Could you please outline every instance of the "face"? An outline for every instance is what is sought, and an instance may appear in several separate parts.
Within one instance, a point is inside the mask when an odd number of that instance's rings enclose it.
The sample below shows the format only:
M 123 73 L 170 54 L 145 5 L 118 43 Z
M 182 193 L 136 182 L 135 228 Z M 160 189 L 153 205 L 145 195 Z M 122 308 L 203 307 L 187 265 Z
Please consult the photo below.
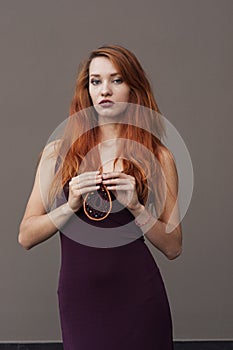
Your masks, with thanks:
M 91 97 L 93 105 L 98 114 L 99 118 L 103 117 L 112 118 L 118 116 L 126 109 L 129 99 L 130 87 L 124 82 L 122 77 L 120 73 L 113 64 L 107 57 L 95 57 L 91 62 L 89 68 L 89 93 Z

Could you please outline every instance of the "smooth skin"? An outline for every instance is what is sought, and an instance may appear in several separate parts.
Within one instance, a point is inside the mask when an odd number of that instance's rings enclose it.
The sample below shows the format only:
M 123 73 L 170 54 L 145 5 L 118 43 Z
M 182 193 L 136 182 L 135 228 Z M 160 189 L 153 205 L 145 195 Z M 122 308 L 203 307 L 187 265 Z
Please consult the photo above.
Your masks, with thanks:
M 177 201 L 173 197 L 177 198 L 178 190 L 178 181 L 176 167 L 174 161 L 167 151 L 161 150 L 164 174 L 173 195 L 167 194 L 164 210 L 162 214 L 159 218 L 153 217 L 149 220 L 151 214 L 147 210 L 138 200 L 135 178 L 122 172 L 122 164 L 118 163 L 117 169 L 113 170 L 113 159 L 109 158 L 109 153 L 115 154 L 117 150 L 117 142 L 115 142 L 119 136 L 119 125 L 112 122 L 118 121 L 129 99 L 130 88 L 123 80 L 116 68 L 108 58 L 104 57 L 96 57 L 91 62 L 89 69 L 89 91 L 94 107 L 98 114 L 101 138 L 100 153 L 103 166 L 103 176 L 98 171 L 92 172 L 84 173 L 72 178 L 69 184 L 69 193 L 68 202 L 55 209 L 48 213 L 45 208 L 39 186 L 39 173 L 40 163 L 37 171 L 34 184 L 20 227 L 18 241 L 25 249 L 29 249 L 53 236 L 71 217 L 75 212 L 81 208 L 84 194 L 97 188 L 101 182 L 106 185 L 109 190 L 113 191 L 117 198 L 135 217 L 140 225 L 142 231 L 154 246 L 160 250 L 170 260 L 177 258 L 181 254 L 182 248 L 182 230 L 179 221 L 179 211 Z M 108 99 L 114 102 L 113 106 L 109 108 L 102 108 L 99 102 L 103 99 Z M 54 169 L 56 159 L 51 159 L 47 178 L 51 180 Z M 49 154 L 53 146 L 52 143 L 46 146 L 45 151 Z M 46 185 L 48 191 L 50 183 L 49 180 Z M 169 227 L 170 234 L 166 233 Z M 173 214 L 171 222 L 171 213 Z

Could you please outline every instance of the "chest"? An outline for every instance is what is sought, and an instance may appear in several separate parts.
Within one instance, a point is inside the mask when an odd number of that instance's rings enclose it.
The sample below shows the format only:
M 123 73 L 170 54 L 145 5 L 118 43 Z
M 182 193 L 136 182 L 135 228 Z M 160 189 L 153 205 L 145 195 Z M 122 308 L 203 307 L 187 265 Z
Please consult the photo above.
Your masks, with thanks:
M 100 150 L 99 155 L 100 153 L 100 157 L 102 168 L 104 173 L 115 171 L 123 171 L 123 163 L 121 158 L 118 159 L 115 164 L 115 169 L 114 166 L 114 162 L 116 158 L 116 153 L 114 149 L 112 148 L 107 148 L 109 149 Z

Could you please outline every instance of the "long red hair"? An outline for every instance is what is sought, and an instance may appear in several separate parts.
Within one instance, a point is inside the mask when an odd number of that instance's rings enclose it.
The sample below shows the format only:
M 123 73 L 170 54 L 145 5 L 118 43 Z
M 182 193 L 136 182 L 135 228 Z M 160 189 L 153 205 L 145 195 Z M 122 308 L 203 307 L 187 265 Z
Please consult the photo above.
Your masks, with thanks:
M 74 95 L 71 102 L 68 120 L 63 134 L 59 142 L 56 142 L 53 155 L 60 158 L 59 165 L 52 181 L 48 197 L 50 207 L 57 196 L 72 177 L 77 176 L 78 171 L 82 162 L 82 171 L 101 169 L 101 165 L 100 158 L 97 151 L 93 151 L 88 158 L 88 152 L 92 150 L 96 150 L 99 142 L 97 116 L 93 106 L 89 91 L 89 66 L 93 58 L 101 56 L 107 57 L 113 64 L 121 75 L 126 84 L 130 87 L 129 109 L 133 108 L 134 116 L 131 124 L 129 112 L 129 122 L 121 125 L 121 133 L 120 138 L 124 139 L 119 156 L 122 158 L 124 172 L 135 177 L 136 181 L 136 188 L 140 202 L 145 205 L 148 203 L 156 203 L 156 210 L 161 211 L 163 206 L 159 206 L 164 200 L 164 189 L 162 175 L 160 166 L 156 166 L 153 156 L 160 163 L 160 152 L 162 148 L 166 148 L 161 140 L 166 134 L 164 125 L 160 111 L 153 95 L 151 86 L 144 70 L 135 55 L 127 49 L 118 45 L 105 45 L 91 52 L 88 58 L 79 65 Z M 140 128 L 143 112 L 141 105 L 147 111 L 152 112 L 145 128 Z M 151 127 L 156 130 L 156 135 L 150 132 Z M 118 158 L 117 157 L 114 162 L 114 167 Z

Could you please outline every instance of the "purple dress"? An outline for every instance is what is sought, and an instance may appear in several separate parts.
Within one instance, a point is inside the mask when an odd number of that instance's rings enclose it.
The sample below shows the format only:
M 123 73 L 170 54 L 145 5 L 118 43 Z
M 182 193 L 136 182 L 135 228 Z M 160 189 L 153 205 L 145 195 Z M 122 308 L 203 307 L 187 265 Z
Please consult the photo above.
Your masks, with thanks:
M 135 225 L 133 215 L 125 208 L 111 212 L 107 218 L 102 221 L 93 221 L 86 216 L 82 207 L 67 223 L 60 231 L 61 253 L 61 263 L 58 287 L 58 295 L 60 318 L 64 350 L 173 350 L 172 319 L 165 287 L 158 267 L 151 253 L 146 244 L 140 229 Z M 83 237 L 92 237 L 101 236 L 100 232 L 105 232 L 100 240 L 100 245 L 107 240 L 106 247 L 100 247 L 83 244 Z M 68 201 L 68 184 L 64 189 L 64 196 L 57 199 L 57 207 Z M 125 237 L 125 243 L 121 245 L 113 244 L 113 237 L 118 234 L 121 238 L 121 243 Z M 120 206 L 115 197 L 111 194 L 114 204 Z M 106 239 L 108 232 L 112 241 Z M 133 240 L 132 231 L 135 237 Z M 99 241 L 95 241 L 96 246 Z

